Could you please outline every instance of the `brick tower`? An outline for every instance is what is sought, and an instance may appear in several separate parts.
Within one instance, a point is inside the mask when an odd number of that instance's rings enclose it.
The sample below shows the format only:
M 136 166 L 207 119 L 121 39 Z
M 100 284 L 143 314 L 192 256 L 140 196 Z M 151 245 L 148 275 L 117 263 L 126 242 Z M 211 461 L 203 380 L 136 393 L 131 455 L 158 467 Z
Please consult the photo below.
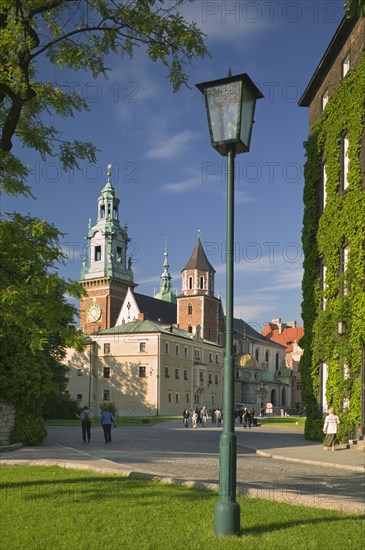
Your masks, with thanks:
M 80 324 L 86 334 L 114 326 L 125 296 L 129 287 L 135 288 L 131 266 L 131 258 L 127 259 L 127 250 L 129 241 L 127 224 L 122 228 L 119 222 L 119 200 L 110 181 L 111 171 L 111 165 L 108 165 L 107 182 L 98 199 L 98 216 L 96 224 L 92 227 L 90 219 L 86 238 L 87 242 L 87 257 L 83 259 L 83 264 L 80 283 L 87 292 L 87 296 L 80 300 Z
M 215 270 L 209 262 L 201 244 L 199 236 L 193 252 L 188 262 L 182 271 L 182 292 L 177 298 L 177 320 L 179 327 L 194 333 L 200 332 L 200 337 L 223 346 L 223 337 L 225 329 L 225 323 L 221 299 L 214 296 L 214 278 Z

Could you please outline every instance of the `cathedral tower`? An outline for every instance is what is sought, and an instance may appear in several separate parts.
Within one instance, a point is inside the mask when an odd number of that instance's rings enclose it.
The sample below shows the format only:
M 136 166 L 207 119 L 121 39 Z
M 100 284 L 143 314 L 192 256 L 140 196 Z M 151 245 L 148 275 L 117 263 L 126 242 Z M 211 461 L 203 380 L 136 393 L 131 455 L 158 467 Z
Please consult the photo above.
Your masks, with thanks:
M 156 295 L 155 293 L 155 298 L 172 303 L 176 303 L 176 296 L 174 292 L 173 294 L 171 282 L 172 278 L 169 272 L 168 253 L 165 247 L 164 255 L 163 272 L 160 278 L 160 290 Z
M 223 346 L 223 337 L 225 329 L 224 315 L 221 300 L 214 296 L 214 278 L 215 270 L 209 262 L 201 244 L 199 236 L 193 252 L 188 262 L 182 271 L 182 293 L 177 298 L 178 307 L 177 320 L 179 327 L 194 333 L 199 333 L 202 338 Z
M 98 216 L 96 224 L 92 227 L 90 219 L 86 238 L 87 242 L 87 257 L 83 259 L 83 264 L 80 282 L 88 294 L 80 300 L 80 323 L 86 333 L 94 332 L 112 327 L 115 323 L 126 293 L 129 287 L 135 287 L 131 265 L 131 258 L 127 259 L 127 250 L 129 241 L 127 224 L 122 228 L 119 221 L 119 199 L 110 181 L 111 173 L 111 165 L 108 165 L 107 182 L 98 199 Z

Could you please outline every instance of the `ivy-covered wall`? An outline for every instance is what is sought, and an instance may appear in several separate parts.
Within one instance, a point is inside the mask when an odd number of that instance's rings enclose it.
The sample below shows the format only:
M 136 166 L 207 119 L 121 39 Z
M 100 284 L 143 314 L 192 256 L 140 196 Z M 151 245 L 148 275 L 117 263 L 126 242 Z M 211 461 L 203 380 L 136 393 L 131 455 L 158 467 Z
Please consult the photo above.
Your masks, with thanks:
M 332 95 L 305 145 L 307 161 L 305 165 L 304 212 L 302 240 L 304 253 L 304 265 L 302 314 L 305 332 L 300 344 L 304 351 L 300 365 L 302 384 L 302 396 L 307 414 L 305 436 L 309 439 L 322 439 L 322 412 L 319 408 L 321 364 L 325 362 L 328 367 L 328 378 L 326 388 L 326 400 L 340 417 L 341 424 L 339 435 L 341 441 L 356 433 L 360 424 L 361 376 L 362 351 L 365 341 L 365 204 L 364 174 L 365 167 L 361 165 L 361 149 L 364 145 L 365 103 L 365 53 L 360 65 L 349 72 Z M 341 142 L 345 131 L 349 140 L 348 157 L 348 188 L 341 192 Z M 326 169 L 326 205 L 321 213 L 318 205 L 322 176 L 322 165 L 325 161 Z M 346 270 L 341 269 L 341 250 L 346 245 L 349 251 Z M 339 320 L 346 322 L 346 334 L 341 336 L 337 332 L 337 324 Z M 321 261 L 326 267 L 325 285 L 321 284 L 320 269 Z

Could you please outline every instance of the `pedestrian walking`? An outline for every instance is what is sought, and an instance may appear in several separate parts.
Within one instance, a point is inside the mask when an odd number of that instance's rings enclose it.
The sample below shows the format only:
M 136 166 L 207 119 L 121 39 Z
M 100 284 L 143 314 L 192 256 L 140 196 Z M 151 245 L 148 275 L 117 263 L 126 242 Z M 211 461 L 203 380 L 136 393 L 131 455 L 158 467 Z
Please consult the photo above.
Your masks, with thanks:
M 202 427 L 205 428 L 206 428 L 208 416 L 208 414 L 207 410 L 205 406 L 204 405 L 201 411 Z
M 91 411 L 89 410 L 87 406 L 86 405 L 80 415 L 83 442 L 86 443 L 86 440 L 89 444 L 91 437 L 91 431 L 92 419 L 93 419 Z
M 190 414 L 188 410 L 186 409 L 184 409 L 183 414 L 183 421 L 185 428 L 188 428 L 188 420 L 190 416 Z
M 112 413 L 108 410 L 106 410 L 102 412 L 101 417 L 101 424 L 103 429 L 104 435 L 105 443 L 110 443 L 111 441 L 111 428 L 113 423 L 114 425 L 114 417 Z
M 195 428 L 197 427 L 198 414 L 196 410 L 194 410 L 192 414 L 192 427 Z
M 328 414 L 325 418 L 323 429 L 323 433 L 325 434 L 323 445 L 323 449 L 326 450 L 332 449 L 332 451 L 335 451 L 335 447 L 337 435 L 338 427 L 340 423 L 339 417 L 333 414 L 333 408 L 328 408 Z
M 219 426 L 221 425 L 222 419 L 222 413 L 220 409 L 216 409 L 215 414 L 215 418 L 218 425 Z

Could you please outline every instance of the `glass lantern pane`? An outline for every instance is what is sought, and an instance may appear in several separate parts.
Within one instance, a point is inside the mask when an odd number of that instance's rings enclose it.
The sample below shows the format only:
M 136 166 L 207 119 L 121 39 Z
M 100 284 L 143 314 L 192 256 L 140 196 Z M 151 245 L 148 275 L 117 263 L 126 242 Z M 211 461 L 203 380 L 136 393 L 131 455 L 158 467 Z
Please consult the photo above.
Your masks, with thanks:
M 255 96 L 251 91 L 244 87 L 243 92 L 243 97 L 241 109 L 241 124 L 240 139 L 248 149 L 249 148 L 254 114 L 256 100 Z
M 234 82 L 229 84 L 208 88 L 206 91 L 212 136 L 212 142 L 220 142 L 235 139 L 237 139 L 238 135 L 239 109 L 241 82 Z

